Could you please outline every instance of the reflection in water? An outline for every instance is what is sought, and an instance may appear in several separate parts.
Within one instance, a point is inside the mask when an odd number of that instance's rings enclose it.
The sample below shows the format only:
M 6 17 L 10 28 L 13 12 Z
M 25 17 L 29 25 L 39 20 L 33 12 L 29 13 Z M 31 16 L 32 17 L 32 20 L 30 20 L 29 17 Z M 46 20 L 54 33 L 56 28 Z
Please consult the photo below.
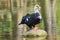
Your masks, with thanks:
M 41 39 L 40 37 L 38 38 L 21 38 L 18 40 L 47 40 L 45 39 Z M 4 37 L 6 38 L 3 37 L 1 38 L 0 39 L 1 40 L 12 40 L 12 38 L 10 37 Z
M 21 40 L 47 40 L 42 38 L 41 37 L 35 38 L 25 38 L 21 37 L 21 38 L 18 39 Z M 0 40 L 12 40 L 13 37 L 9 36 L 2 36 L 1 38 L 0 36 Z
M 0 40 L 12 40 L 12 38 L 9 32 L 2 32 L 0 36 Z
M 40 38 L 24 38 L 27 40 L 46 40 L 44 39 L 43 39 L 39 37 Z

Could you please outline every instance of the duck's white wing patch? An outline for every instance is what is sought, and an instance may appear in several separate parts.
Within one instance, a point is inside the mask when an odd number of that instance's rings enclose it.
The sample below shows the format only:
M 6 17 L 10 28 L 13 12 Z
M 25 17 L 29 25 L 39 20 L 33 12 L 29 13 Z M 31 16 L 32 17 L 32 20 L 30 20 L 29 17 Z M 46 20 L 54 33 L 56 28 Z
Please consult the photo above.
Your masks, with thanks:
M 42 16 L 38 16 L 38 18 L 42 19 Z
M 28 21 L 28 17 L 26 20 Z

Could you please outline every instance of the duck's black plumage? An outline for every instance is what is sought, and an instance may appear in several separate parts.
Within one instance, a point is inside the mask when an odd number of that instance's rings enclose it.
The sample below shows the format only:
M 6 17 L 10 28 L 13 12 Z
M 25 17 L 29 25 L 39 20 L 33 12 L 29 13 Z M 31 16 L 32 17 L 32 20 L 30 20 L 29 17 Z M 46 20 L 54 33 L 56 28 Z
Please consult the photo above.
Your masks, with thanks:
M 29 27 L 31 28 L 33 26 L 40 23 L 41 19 L 38 17 L 40 16 L 39 13 L 34 13 L 30 14 L 26 14 L 28 15 L 22 17 L 22 20 L 20 24 L 19 22 L 19 26 L 21 24 L 25 24 Z

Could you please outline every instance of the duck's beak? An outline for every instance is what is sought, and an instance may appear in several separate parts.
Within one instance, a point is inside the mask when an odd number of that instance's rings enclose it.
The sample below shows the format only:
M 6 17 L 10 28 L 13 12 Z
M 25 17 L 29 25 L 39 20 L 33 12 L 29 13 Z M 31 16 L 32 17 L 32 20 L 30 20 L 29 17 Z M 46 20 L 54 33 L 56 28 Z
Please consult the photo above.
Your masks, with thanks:
M 40 5 L 39 8 L 40 9 L 41 9 Z
M 39 10 L 42 8 L 39 6 L 38 9 Z

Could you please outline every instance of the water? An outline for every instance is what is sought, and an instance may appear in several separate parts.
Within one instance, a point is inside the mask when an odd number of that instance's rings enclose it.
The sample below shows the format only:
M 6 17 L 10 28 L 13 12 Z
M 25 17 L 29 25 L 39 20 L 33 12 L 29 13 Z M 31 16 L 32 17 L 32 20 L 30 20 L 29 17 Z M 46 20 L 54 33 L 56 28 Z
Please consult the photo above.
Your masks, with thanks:
M 35 38 L 37 37 L 34 38 L 27 38 L 21 37 L 17 39 L 14 40 L 45 40 L 47 39 L 43 39 L 40 37 Z M 13 40 L 13 37 L 9 35 L 5 36 L 7 35 L 3 36 L 0 36 L 0 40 Z

